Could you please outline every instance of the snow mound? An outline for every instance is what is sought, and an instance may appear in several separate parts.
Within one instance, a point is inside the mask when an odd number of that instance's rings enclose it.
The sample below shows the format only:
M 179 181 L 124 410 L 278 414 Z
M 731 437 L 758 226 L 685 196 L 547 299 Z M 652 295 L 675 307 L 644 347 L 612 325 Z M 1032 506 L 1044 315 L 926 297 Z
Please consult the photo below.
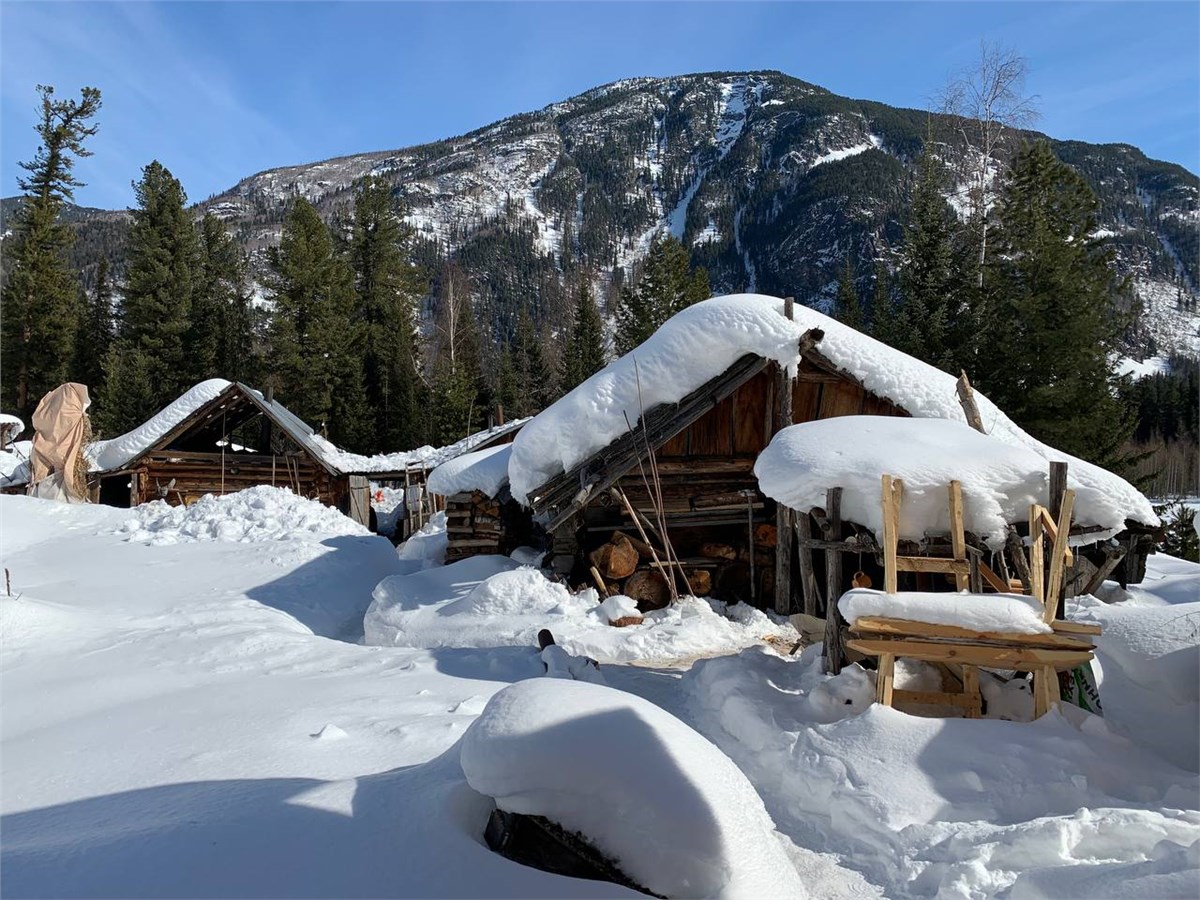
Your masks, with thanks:
M 807 307 L 796 305 L 792 322 L 783 317 L 783 300 L 758 294 L 737 294 L 705 300 L 677 314 L 635 350 L 613 362 L 535 417 L 515 439 L 509 468 L 513 497 L 528 504 L 529 493 L 604 447 L 627 431 L 626 417 L 635 425 L 642 412 L 662 403 L 674 403 L 725 370 L 743 355 L 752 354 L 790 366 L 798 362 L 798 337 L 813 327 L 825 332 L 817 350 L 877 396 L 891 400 L 915 418 L 965 422 L 954 377 Z M 1147 499 L 1123 479 L 1099 467 L 1055 450 L 1025 433 L 983 394 L 974 395 L 987 433 L 1005 444 L 1032 451 L 1045 461 L 1040 468 L 1047 471 L 1050 460 L 1069 463 L 1069 482 L 1084 506 L 1094 503 L 1120 511 L 1121 517 L 1152 525 L 1160 523 Z
M 1033 884 L 1056 884 L 1050 896 L 1091 897 L 1086 887 L 1099 865 L 1136 866 L 1170 850 L 1164 870 L 1179 872 L 1187 866 L 1176 850 L 1200 851 L 1200 782 L 1111 731 L 1104 720 L 1070 706 L 1029 723 L 986 719 L 922 718 L 874 704 L 856 708 L 869 674 L 847 669 L 834 679 L 822 674 L 819 647 L 810 647 L 798 658 L 784 658 L 758 650 L 697 662 L 681 681 L 692 724 L 733 759 L 759 790 L 781 831 L 815 849 L 834 849 L 892 896 L 1003 897 L 1019 878 L 1034 897 Z M 817 694 L 823 683 L 850 702 L 835 720 L 825 716 L 837 709 Z
M 954 479 L 962 484 L 965 529 L 996 545 L 1004 540 L 1006 524 L 1027 520 L 1030 503 L 1048 503 L 1048 460 L 1026 446 L 1016 445 L 978 432 L 963 423 L 949 420 L 872 416 L 848 416 L 793 425 L 778 432 L 759 458 L 754 469 L 764 494 L 790 507 L 804 512 L 824 506 L 827 488 L 842 486 L 842 517 L 872 529 L 882 541 L 881 477 L 886 473 L 904 480 L 899 537 L 918 541 L 927 532 L 944 533 L 949 530 L 948 485 Z M 1075 466 L 1068 466 L 1068 486 L 1077 492 L 1074 523 L 1101 527 L 1104 533 L 1087 535 L 1088 543 L 1123 531 L 1129 499 L 1075 478 Z
M 30 470 L 29 460 L 32 452 L 32 441 L 18 441 L 11 443 L 9 451 L 0 451 L 0 485 L 11 484 L 23 484 L 28 482 Z
M 332 508 L 295 494 L 286 488 L 258 486 L 222 496 L 206 495 L 189 506 L 170 506 L 163 500 L 137 506 L 119 530 L 128 541 L 159 545 L 215 541 L 243 543 L 310 538 L 317 539 L 337 535 L 370 535 L 369 530 Z
M 906 592 L 894 594 L 868 589 L 852 589 L 839 598 L 838 608 L 845 620 L 852 623 L 861 617 L 887 617 L 933 624 L 955 626 L 971 630 L 1023 634 L 1051 633 L 1052 629 L 1043 619 L 1042 605 L 1033 597 L 1011 594 L 976 594 L 952 592 Z
M 508 480 L 508 466 L 512 445 L 507 444 L 464 454 L 440 465 L 429 474 L 426 487 L 433 494 L 446 496 L 479 490 L 489 497 L 496 497 Z
M 463 737 L 459 758 L 469 786 L 510 812 L 545 816 L 568 830 L 580 832 L 640 885 L 667 897 L 802 897 L 807 896 L 760 799 L 741 771 L 716 747 L 673 716 L 641 698 L 595 684 L 557 679 L 532 679 L 498 691 Z
M 223 379 L 210 379 L 197 384 L 137 428 L 112 439 L 93 442 L 85 451 L 93 471 L 104 471 L 117 469 L 136 458 L 198 409 L 214 399 L 230 386 L 231 382 Z
M 629 423 L 637 423 L 643 412 L 663 403 L 674 403 L 722 372 L 743 356 L 751 353 L 789 366 L 796 362 L 803 325 L 783 317 L 783 300 L 759 295 L 736 295 L 705 300 L 677 313 L 639 347 L 605 367 L 531 420 L 514 440 L 509 467 L 512 494 L 520 503 L 527 503 L 529 493 L 627 432 Z
M 635 607 L 631 598 L 609 598 L 601 605 L 597 591 L 589 588 L 574 594 L 532 567 L 522 567 L 507 557 L 480 555 L 446 566 L 385 578 L 377 587 L 364 624 L 366 643 L 427 649 L 448 647 L 477 648 L 504 646 L 536 646 L 538 630 L 550 628 L 558 644 L 571 654 L 591 657 L 602 662 L 656 661 L 669 662 L 692 656 L 735 650 L 760 642 L 766 635 L 795 640 L 797 634 L 789 625 L 745 604 L 728 605 L 716 600 L 685 598 L 663 609 L 645 614 L 641 624 L 618 628 L 608 624 L 615 614 Z
M 448 544 L 448 534 L 446 528 L 445 511 L 434 514 L 418 531 L 413 534 L 397 548 L 398 559 L 415 563 L 411 568 L 420 569 L 443 565 Z

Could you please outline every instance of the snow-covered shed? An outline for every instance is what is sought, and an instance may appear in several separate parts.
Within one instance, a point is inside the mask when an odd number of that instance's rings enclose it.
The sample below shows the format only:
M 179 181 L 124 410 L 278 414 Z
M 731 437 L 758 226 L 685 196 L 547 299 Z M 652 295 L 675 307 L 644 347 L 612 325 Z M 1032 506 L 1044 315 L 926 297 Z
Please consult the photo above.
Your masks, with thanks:
M 225 494 L 260 484 L 289 487 L 295 492 L 341 509 L 365 525 L 371 520 L 370 482 L 408 487 L 422 504 L 426 502 L 422 486 L 429 469 L 477 446 L 502 438 L 520 426 L 520 421 L 471 435 L 446 448 L 423 447 L 415 450 L 368 456 L 343 451 L 269 395 L 239 383 L 214 378 L 196 385 L 143 424 L 120 437 L 92 443 L 87 449 L 96 500 L 112 505 L 129 506 L 160 498 L 173 505 L 188 503 L 205 494 Z
M 755 461 L 777 432 L 791 424 L 848 416 L 920 417 L 966 422 L 955 378 L 808 308 L 763 295 L 742 294 L 713 298 L 678 313 L 639 347 L 607 366 L 531 420 L 514 441 L 508 468 L 512 496 L 529 508 L 553 538 L 555 569 L 582 582 L 595 562 L 604 560 L 603 545 L 645 530 L 649 544 L 663 543 L 655 528 L 659 507 L 677 563 L 639 557 L 636 569 L 693 573 L 713 597 L 773 606 L 780 612 L 796 611 L 796 589 L 790 578 L 794 557 L 793 527 L 780 530 L 776 501 L 762 493 L 754 474 Z M 974 395 L 985 431 L 994 439 L 1052 461 L 1068 461 L 1072 479 L 1104 487 L 1120 486 L 1113 497 L 1126 526 L 1137 529 L 1159 524 L 1148 502 L 1126 482 L 1099 468 L 1056 451 L 1025 433 L 982 394 Z

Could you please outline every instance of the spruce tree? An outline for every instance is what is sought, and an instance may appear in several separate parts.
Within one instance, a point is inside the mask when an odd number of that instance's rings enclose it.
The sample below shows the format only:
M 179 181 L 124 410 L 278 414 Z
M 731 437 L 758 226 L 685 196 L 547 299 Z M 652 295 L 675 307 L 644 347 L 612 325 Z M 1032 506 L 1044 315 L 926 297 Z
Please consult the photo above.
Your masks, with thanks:
M 592 296 L 589 281 L 585 277 L 580 279 L 580 283 L 574 319 L 565 353 L 561 391 L 565 393 L 584 381 L 605 366 L 603 323 Z
M 422 433 L 419 391 L 418 304 L 426 288 L 418 269 L 407 260 L 413 230 L 403 223 L 396 208 L 390 184 L 382 177 L 370 176 L 359 181 L 353 189 L 354 213 L 349 251 L 354 272 L 359 314 L 365 326 L 363 360 L 367 397 L 374 414 L 373 450 L 407 449 L 416 446 Z
M 359 440 L 362 434 L 360 424 L 345 418 L 364 415 L 365 404 L 356 396 L 362 389 L 361 373 L 356 375 L 362 328 L 355 314 L 355 297 L 350 267 L 336 254 L 330 232 L 311 204 L 302 198 L 296 200 L 284 223 L 280 244 L 271 249 L 268 259 L 271 272 L 268 287 L 273 308 L 268 327 L 269 346 L 268 365 L 280 400 L 315 429 L 325 428 L 330 437 L 350 435 Z M 335 413 L 335 393 L 349 392 L 337 400 Z
M 113 339 L 113 297 L 107 259 L 102 257 L 98 265 L 95 286 L 84 304 L 84 310 L 79 328 L 74 367 L 74 379 L 88 386 L 98 394 L 104 378 L 103 363 Z
M 1113 464 L 1130 429 L 1115 393 L 1115 375 L 1109 364 L 1123 325 L 1117 310 L 1127 288 L 1114 269 L 1112 249 L 1092 237 L 1098 200 L 1081 176 L 1055 157 L 1047 142 L 1026 145 L 1012 160 L 1009 179 L 1002 189 L 985 283 L 995 303 L 985 348 L 985 366 L 980 368 L 976 381 L 988 396 L 1033 435 L 1062 450 L 1102 464 Z
M 110 366 L 103 398 L 115 423 L 123 429 L 140 423 L 192 385 L 194 372 L 187 341 L 191 313 L 197 254 L 196 232 L 186 208 L 186 195 L 179 181 L 157 160 L 144 167 L 142 179 L 134 185 L 137 206 L 133 211 L 127 249 L 126 279 L 120 315 L 118 351 L 123 354 L 136 354 L 142 357 L 126 366 Z M 143 397 L 140 388 L 130 393 L 117 380 L 124 372 L 147 373 L 152 387 L 152 398 Z
M 13 233 L 4 246 L 8 275 L 3 291 L 0 342 L 4 359 L 3 402 L 28 421 L 41 396 L 69 378 L 80 316 L 78 282 L 67 266 L 65 255 L 73 233 L 59 220 L 62 206 L 73 199 L 75 188 L 83 185 L 71 174 L 75 158 L 91 156 L 83 143 L 97 132 L 97 126 L 88 124 L 101 105 L 99 90 L 89 87 L 82 88 L 80 101 L 55 101 L 53 87 L 38 85 L 41 102 L 40 119 L 35 129 L 42 141 L 32 161 L 19 164 L 29 175 L 18 180 L 24 196 L 11 225 Z
M 944 178 L 940 165 L 927 147 L 922 155 L 900 262 L 899 281 L 903 302 L 897 313 L 893 334 L 897 349 L 952 372 L 961 361 L 952 336 L 960 333 L 958 318 L 961 282 L 953 268 L 952 243 L 955 224 L 953 213 L 943 197 Z
M 847 257 L 841 274 L 839 278 L 835 303 L 835 318 L 854 329 L 861 331 L 865 330 L 865 325 L 862 304 L 855 285 L 854 274 L 850 257 Z
M 514 416 L 525 416 L 537 414 L 554 400 L 556 378 L 546 359 L 541 338 L 526 307 L 522 307 L 519 313 L 512 345 L 512 351 L 518 386 L 518 396 Z
M 706 271 L 701 268 L 691 271 L 687 251 L 677 239 L 669 234 L 655 238 L 652 243 L 636 287 L 624 291 L 616 316 L 616 346 L 618 354 L 625 354 L 640 344 L 664 322 L 679 311 L 710 296 L 711 291 Z

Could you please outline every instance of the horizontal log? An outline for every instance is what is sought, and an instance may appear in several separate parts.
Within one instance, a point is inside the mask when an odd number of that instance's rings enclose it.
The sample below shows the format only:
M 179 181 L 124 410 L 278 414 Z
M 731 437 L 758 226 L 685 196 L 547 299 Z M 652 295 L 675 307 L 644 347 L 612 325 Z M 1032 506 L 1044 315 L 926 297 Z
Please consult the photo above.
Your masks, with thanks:
M 491 548 L 498 547 L 499 541 L 495 539 L 470 539 L 466 540 L 452 539 L 449 542 L 449 546 L 453 547 L 476 548 Z
M 1093 645 L 1085 640 L 1054 634 L 1030 634 L 980 631 L 942 624 L 927 623 L 890 617 L 860 617 L 850 626 L 855 632 L 962 640 L 1014 643 L 1051 649 L 1091 650 Z
M 932 705 L 947 705 L 967 709 L 974 709 L 979 702 L 979 698 L 971 694 L 926 691 L 918 691 L 893 689 L 892 697 L 894 705 L 901 703 Z
M 1101 626 L 1096 624 L 1061 620 L 1055 620 L 1050 623 L 1053 631 L 1070 634 L 1101 635 L 1102 631 Z
M 1019 647 L 1000 647 L 979 645 L 927 642 L 903 639 L 872 639 L 854 638 L 847 642 L 846 646 L 868 656 L 877 656 L 883 653 L 931 662 L 953 663 L 1003 669 L 1028 670 L 1043 666 L 1051 666 L 1058 670 L 1070 669 L 1090 661 L 1093 657 L 1091 652 Z
M 896 567 L 898 571 L 956 574 L 968 575 L 970 571 L 970 565 L 968 561 L 943 558 L 927 557 L 898 556 L 896 560 Z

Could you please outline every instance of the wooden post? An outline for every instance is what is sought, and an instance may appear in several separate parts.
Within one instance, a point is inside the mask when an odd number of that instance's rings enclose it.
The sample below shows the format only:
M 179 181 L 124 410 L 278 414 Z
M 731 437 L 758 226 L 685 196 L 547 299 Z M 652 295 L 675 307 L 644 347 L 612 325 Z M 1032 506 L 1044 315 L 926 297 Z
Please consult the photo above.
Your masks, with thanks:
M 879 704 L 891 707 L 893 699 L 894 668 L 895 656 L 891 653 L 881 653 L 878 658 L 877 679 L 877 694 L 876 699 Z
M 1043 528 L 1041 514 L 1037 504 L 1032 504 L 1029 511 L 1030 551 L 1030 576 L 1032 596 L 1044 603 L 1045 598 L 1044 556 L 1043 545 Z
M 795 520 L 795 529 L 797 537 L 797 551 L 803 600 L 803 612 L 808 615 L 816 617 L 819 612 L 819 598 L 816 594 L 815 576 L 813 570 L 812 551 L 806 542 L 811 539 L 811 517 L 807 512 L 797 513 Z
M 1015 529 L 1009 528 L 1006 535 L 1006 548 L 1012 561 L 1018 577 L 1026 593 L 1032 595 L 1032 581 L 1028 563 L 1023 545 Z
M 842 641 L 842 627 L 845 621 L 836 606 L 842 592 L 842 559 L 839 550 L 826 550 L 826 624 L 824 642 L 826 665 L 826 673 L 835 675 L 840 672 L 844 656 L 844 649 Z M 840 517 L 840 507 L 842 488 L 836 487 L 827 491 L 826 512 L 827 523 L 824 530 L 824 536 L 827 541 L 841 540 L 842 523 Z
M 1056 523 L 1060 516 L 1063 497 L 1066 487 L 1068 465 L 1064 462 L 1050 462 L 1049 501 L 1048 508 L 1052 518 Z
M 973 428 L 981 433 L 986 433 L 982 421 L 967 374 L 963 369 L 956 385 L 956 391 L 968 424 Z
M 897 553 L 899 505 L 902 499 L 902 482 L 885 473 L 882 477 L 882 496 L 884 532 L 883 549 L 885 565 L 885 593 L 896 594 L 898 587 L 897 564 Z
M 1045 621 L 1049 623 L 1056 618 L 1063 619 L 1061 605 L 1061 585 L 1066 557 L 1067 557 L 1070 526 L 1076 492 L 1066 489 L 1061 500 L 1061 511 L 1057 521 L 1057 530 L 1053 544 L 1049 577 L 1045 605 Z
M 796 515 L 794 511 L 780 502 L 776 505 L 775 590 L 775 610 L 778 615 L 789 615 L 793 610 L 792 553 Z M 775 431 L 781 430 L 793 424 L 793 376 L 786 367 L 781 367 L 777 381 L 775 402 L 777 409 L 774 419 Z M 785 300 L 784 314 L 790 320 L 794 320 L 794 299 L 788 296 Z M 751 559 L 753 559 L 753 547 L 751 547 Z
M 966 550 L 961 482 L 952 479 L 949 488 L 949 502 L 950 526 L 953 555 L 956 561 L 966 561 Z M 968 589 L 968 575 L 960 571 L 956 571 L 954 575 L 957 590 L 961 592 Z M 975 590 L 975 585 L 971 584 L 971 590 Z M 973 571 L 978 572 L 977 565 Z
M 981 703 L 981 695 L 979 683 L 978 668 L 974 666 L 963 665 L 962 672 L 963 693 L 973 702 L 967 707 L 966 718 L 980 718 L 982 714 Z

